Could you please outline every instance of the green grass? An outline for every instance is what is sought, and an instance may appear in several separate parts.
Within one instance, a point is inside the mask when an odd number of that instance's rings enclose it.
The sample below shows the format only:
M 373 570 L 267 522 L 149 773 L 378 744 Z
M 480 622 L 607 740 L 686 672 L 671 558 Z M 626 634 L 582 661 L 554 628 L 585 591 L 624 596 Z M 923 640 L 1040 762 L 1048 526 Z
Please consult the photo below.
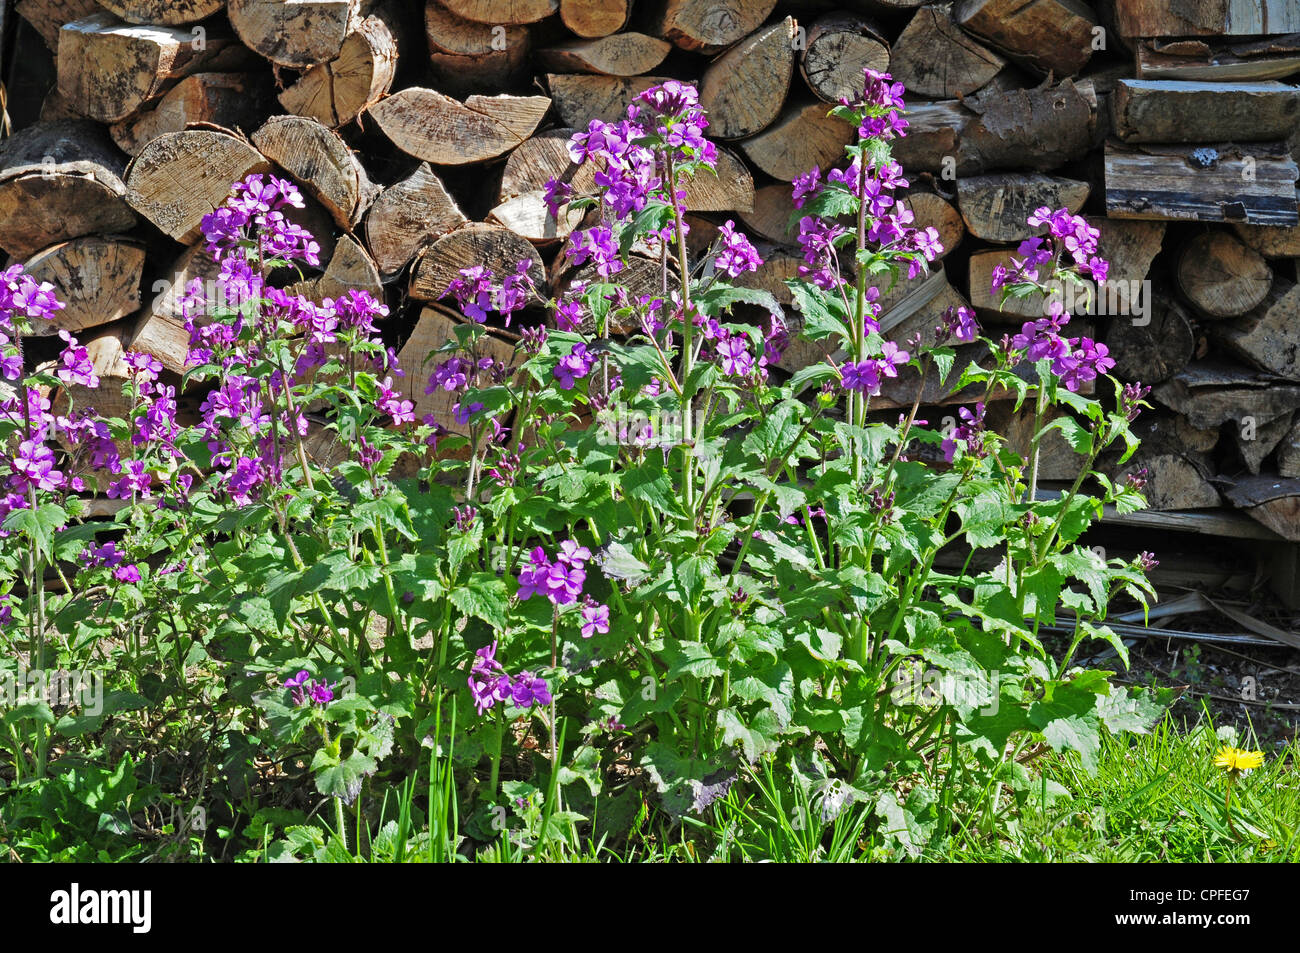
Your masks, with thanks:
M 994 841 L 974 835 L 956 840 L 943 859 L 962 861 L 1243 862 L 1286 862 L 1300 859 L 1300 747 L 1295 738 L 1285 747 L 1266 752 L 1265 765 L 1239 779 L 1233 788 L 1232 831 L 1225 817 L 1226 774 L 1212 765 L 1213 754 L 1223 743 L 1207 718 L 1185 731 L 1167 717 L 1149 735 L 1104 740 L 1097 773 L 1089 775 L 1074 758 L 1040 758 L 1036 775 L 1040 788 L 1007 813 L 1005 837 Z M 1228 741 L 1239 747 L 1255 748 L 1253 737 Z
M 1225 818 L 1226 775 L 1211 764 L 1214 754 L 1223 743 L 1254 749 L 1253 737 L 1220 737 L 1208 717 L 1188 728 L 1167 717 L 1148 735 L 1105 738 L 1094 774 L 1084 770 L 1077 757 L 1060 757 L 1050 752 L 1030 762 L 1031 785 L 1016 794 L 1003 786 L 993 802 L 962 806 L 955 816 L 981 819 L 977 826 L 936 837 L 911 859 L 964 862 L 1284 862 L 1300 860 L 1300 740 L 1266 752 L 1265 765 L 1239 779 L 1233 788 L 1232 829 Z M 647 817 L 630 841 L 613 845 L 580 836 L 571 824 L 551 837 L 538 838 L 536 830 L 498 839 L 475 853 L 477 862 L 693 862 L 708 861 L 833 862 L 907 859 L 909 855 L 883 846 L 872 804 L 848 804 L 832 821 L 823 822 L 820 810 L 765 762 L 717 802 L 708 816 L 671 827 Z M 370 840 L 355 826 L 345 842 L 319 827 L 309 842 L 298 829 L 294 853 L 302 859 L 381 862 L 433 862 L 465 858 L 468 842 L 455 843 L 455 793 L 435 757 L 428 794 L 436 824 L 414 823 L 411 785 L 401 792 L 394 817 Z M 273 859 L 275 850 L 248 859 Z

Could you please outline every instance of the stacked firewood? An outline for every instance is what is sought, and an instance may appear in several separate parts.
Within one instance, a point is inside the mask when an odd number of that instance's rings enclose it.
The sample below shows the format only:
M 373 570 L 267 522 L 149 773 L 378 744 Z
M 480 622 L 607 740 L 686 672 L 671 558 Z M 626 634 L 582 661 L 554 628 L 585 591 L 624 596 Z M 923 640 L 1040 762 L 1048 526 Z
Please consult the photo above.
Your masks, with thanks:
M 913 0 L 435 0 L 18 0 L 3 52 L 9 135 L 0 145 L 0 249 L 57 288 L 67 306 L 56 322 L 87 342 L 110 394 L 130 348 L 152 352 L 179 381 L 188 340 L 179 301 L 191 279 L 216 280 L 199 240 L 199 222 L 245 174 L 267 171 L 296 180 L 309 199 L 299 218 L 321 244 L 322 269 L 301 279 L 300 290 L 321 298 L 359 287 L 387 299 L 392 315 L 382 330 L 409 370 L 404 384 L 418 409 L 454 426 L 437 393 L 425 395 L 421 367 L 459 318 L 439 300 L 460 268 L 482 264 L 503 273 L 526 259 L 538 288 L 550 294 L 585 276 L 559 254 L 581 213 L 548 214 L 542 192 L 550 176 L 567 177 L 580 192 L 595 170 L 571 164 L 565 139 L 593 119 L 616 119 L 639 92 L 669 76 L 698 83 L 719 151 L 720 174 L 692 184 L 693 238 L 732 218 L 763 243 L 767 263 L 751 280 L 782 298 L 801 261 L 791 217 L 790 182 L 811 169 L 838 163 L 855 130 L 826 114 L 833 103 L 860 90 L 864 67 L 889 71 L 908 87 L 910 132 L 895 148 L 911 183 L 905 199 L 918 225 L 936 227 L 947 251 L 931 272 L 886 291 L 881 325 L 898 341 L 934 327 L 946 307 L 969 304 L 995 335 L 1044 314 L 1044 301 L 997 303 L 989 276 L 1032 233 L 1025 217 L 1042 204 L 1083 213 L 1100 229 L 1111 278 L 1090 297 L 1069 301 L 1075 327 L 1108 343 L 1122 378 L 1152 385 L 1155 410 L 1142 418 L 1143 450 L 1115 473 L 1146 469 L 1148 492 L 1157 509 L 1239 506 L 1292 539 L 1300 530 L 1300 290 L 1295 148 L 1300 139 L 1300 90 L 1282 81 L 1300 71 L 1300 3 L 1235 0 L 972 0 L 923 4 Z M 1041 466 L 1044 479 L 1073 479 L 1079 459 L 1049 444 Z M 780 365 L 787 371 L 826 355 L 798 337 Z M 917 380 L 900 379 L 880 400 L 885 407 L 911 404 Z M 1030 423 L 1003 413 L 1012 438 L 1028 443 Z M 946 399 L 936 381 L 926 381 L 925 401 Z M 503 354 L 512 346 L 510 329 L 496 329 Z

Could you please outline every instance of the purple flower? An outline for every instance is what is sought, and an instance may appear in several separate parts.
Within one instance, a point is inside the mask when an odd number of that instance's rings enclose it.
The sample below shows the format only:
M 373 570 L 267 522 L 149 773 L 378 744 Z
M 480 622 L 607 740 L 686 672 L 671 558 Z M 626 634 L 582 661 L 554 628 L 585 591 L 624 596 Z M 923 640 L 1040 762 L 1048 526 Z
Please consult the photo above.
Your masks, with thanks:
M 942 444 L 945 460 L 950 463 L 954 460 L 957 450 L 961 447 L 967 454 L 977 457 L 987 456 L 983 444 L 985 406 L 983 402 L 978 402 L 973 412 L 964 406 L 958 410 L 962 423 L 956 426 L 944 440 Z
M 589 601 L 581 610 L 582 623 L 581 632 L 583 638 L 591 638 L 596 632 L 609 633 L 609 609 L 607 605 L 599 604 Z
M 843 385 L 846 390 L 860 391 L 876 397 L 880 392 L 881 382 L 877 364 L 873 361 L 864 361 L 859 363 L 849 362 L 842 366 L 840 370 Z
M 573 388 L 576 380 L 584 378 L 589 374 L 595 360 L 595 356 L 589 353 L 586 345 L 582 343 L 574 344 L 572 352 L 561 359 L 553 371 L 562 389 L 569 390 Z
M 610 227 L 602 225 L 585 230 L 575 231 L 570 236 L 566 254 L 575 266 L 581 266 L 590 259 L 593 263 L 600 277 L 607 280 L 615 273 L 622 269 L 623 263 L 618 257 L 618 249 Z
M 546 680 L 526 671 L 518 674 L 513 681 L 510 688 L 511 699 L 516 706 L 520 708 L 530 707 L 534 704 L 549 705 L 553 699 Z
M 963 305 L 948 307 L 942 315 L 943 324 L 935 330 L 936 343 L 941 344 L 947 341 L 950 337 L 962 343 L 968 343 L 974 341 L 978 336 L 980 328 L 973 310 Z
M 478 323 L 483 323 L 493 306 L 492 297 L 492 273 L 484 266 L 475 266 L 460 270 L 460 277 L 450 283 L 443 296 L 454 296 L 463 314 Z
M 119 582 L 128 583 L 138 583 L 141 579 L 141 575 L 135 564 L 125 564 L 117 567 L 113 569 L 113 575 Z
M 379 386 L 379 393 L 375 403 L 378 410 L 382 413 L 388 414 L 396 425 L 413 422 L 415 418 L 413 401 L 407 399 L 403 399 L 400 393 L 392 389 L 392 377 L 387 377 Z
M 731 278 L 737 277 L 743 273 L 757 270 L 763 263 L 754 247 L 743 233 L 736 231 L 734 222 L 729 219 L 719 228 L 719 237 L 722 243 L 722 248 L 713 260 L 716 268 Z

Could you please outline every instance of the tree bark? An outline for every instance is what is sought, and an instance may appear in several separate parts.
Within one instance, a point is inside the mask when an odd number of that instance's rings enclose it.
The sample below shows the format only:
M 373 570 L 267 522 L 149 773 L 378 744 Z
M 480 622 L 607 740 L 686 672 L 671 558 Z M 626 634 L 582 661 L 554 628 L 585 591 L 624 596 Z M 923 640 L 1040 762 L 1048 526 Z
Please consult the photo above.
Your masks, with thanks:
M 531 135 L 549 108 L 550 99 L 538 96 L 471 96 L 463 103 L 430 89 L 411 87 L 386 98 L 371 108 L 369 112 L 386 136 L 403 152 L 438 165 L 459 165 L 475 163 L 498 157 L 517 147 Z
M 1211 319 L 1219 319 L 1243 315 L 1263 302 L 1273 282 L 1273 271 L 1262 257 L 1225 231 L 1208 231 L 1195 236 L 1182 249 L 1177 272 L 1178 283 L 1183 294 L 1201 316 Z
M 384 190 L 370 207 L 365 222 L 365 232 L 367 243 L 382 274 L 391 275 L 399 271 L 427 245 L 468 221 L 428 163 L 421 163 L 412 174 Z
M 788 94 L 794 67 L 796 26 L 794 19 L 788 16 L 783 21 L 764 27 L 746 38 L 713 61 L 703 73 L 699 87 L 701 104 L 708 114 L 710 134 L 725 139 L 736 139 L 754 135 L 771 125 L 777 118 Z
M 31 126 L 0 141 L 0 247 L 18 259 L 25 259 L 51 244 L 95 233 L 127 232 L 136 222 L 136 216 L 126 201 L 125 160 L 99 125 L 85 120 L 63 120 Z
M 295 116 L 275 116 L 253 134 L 253 142 L 265 157 L 284 169 L 324 206 L 341 228 L 351 231 L 379 192 L 355 155 L 338 135 L 316 120 Z
M 253 173 L 268 173 L 272 167 L 265 157 L 243 138 L 213 129 L 192 129 L 165 134 L 149 142 L 132 162 L 127 171 L 127 200 L 136 211 L 172 238 L 184 244 L 190 244 L 198 238 L 201 219 L 229 197 L 232 184 Z

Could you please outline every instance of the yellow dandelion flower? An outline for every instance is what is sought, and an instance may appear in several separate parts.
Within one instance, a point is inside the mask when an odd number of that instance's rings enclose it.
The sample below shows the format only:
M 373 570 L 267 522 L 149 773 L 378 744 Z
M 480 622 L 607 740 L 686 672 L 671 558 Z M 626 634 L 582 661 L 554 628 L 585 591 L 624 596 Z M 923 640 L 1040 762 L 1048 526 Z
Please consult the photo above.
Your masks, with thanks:
M 1213 762 L 1214 766 L 1234 774 L 1244 773 L 1261 766 L 1264 759 L 1263 753 L 1258 751 L 1248 751 L 1226 746 L 1219 749 L 1214 758 Z

